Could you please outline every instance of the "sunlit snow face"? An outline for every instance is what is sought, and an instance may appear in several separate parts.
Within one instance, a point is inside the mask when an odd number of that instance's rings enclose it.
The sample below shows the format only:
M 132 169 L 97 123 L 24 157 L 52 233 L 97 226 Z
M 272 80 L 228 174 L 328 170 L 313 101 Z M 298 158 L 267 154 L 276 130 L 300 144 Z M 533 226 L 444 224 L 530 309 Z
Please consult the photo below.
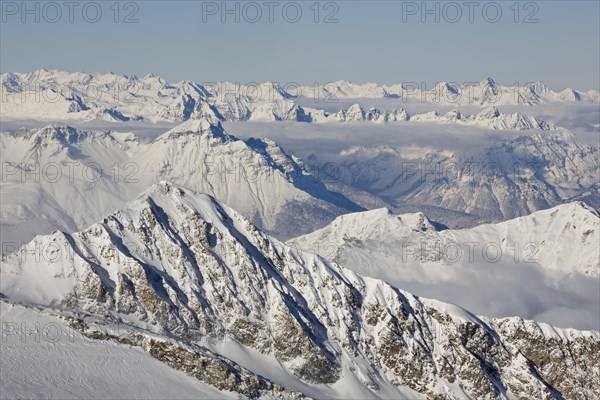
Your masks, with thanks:
M 505 222 L 458 230 L 441 230 L 430 224 L 422 213 L 395 215 L 386 209 L 382 209 L 341 216 L 326 227 L 288 242 L 292 246 L 317 253 L 364 275 L 378 278 L 423 297 L 439 299 L 462 306 L 480 315 L 496 317 L 518 316 L 552 324 L 556 326 L 596 330 L 600 327 L 597 261 L 599 257 L 597 247 L 599 218 L 593 210 L 579 203 L 574 202 Z

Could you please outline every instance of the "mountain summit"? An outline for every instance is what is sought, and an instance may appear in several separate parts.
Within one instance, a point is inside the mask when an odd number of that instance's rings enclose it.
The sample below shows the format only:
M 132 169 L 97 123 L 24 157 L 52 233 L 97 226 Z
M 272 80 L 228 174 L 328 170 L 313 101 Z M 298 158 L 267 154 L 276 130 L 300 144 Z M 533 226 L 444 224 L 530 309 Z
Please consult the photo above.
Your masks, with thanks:
M 249 397 L 280 396 L 398 398 L 467 396 L 473 398 L 529 397 L 534 392 L 550 398 L 591 398 L 599 396 L 600 377 L 593 363 L 600 345 L 600 333 L 560 329 L 517 318 L 496 320 L 478 317 L 456 306 L 417 297 L 378 280 L 364 277 L 313 255 L 295 250 L 260 232 L 248 219 L 210 197 L 162 181 L 144 192 L 138 199 L 81 232 L 70 234 L 60 232 L 38 237 L 19 252 L 4 258 L 0 286 L 4 300 L 51 308 L 85 336 L 140 347 L 159 360 L 221 390 L 237 392 Z M 35 249 L 55 249 L 34 258 Z

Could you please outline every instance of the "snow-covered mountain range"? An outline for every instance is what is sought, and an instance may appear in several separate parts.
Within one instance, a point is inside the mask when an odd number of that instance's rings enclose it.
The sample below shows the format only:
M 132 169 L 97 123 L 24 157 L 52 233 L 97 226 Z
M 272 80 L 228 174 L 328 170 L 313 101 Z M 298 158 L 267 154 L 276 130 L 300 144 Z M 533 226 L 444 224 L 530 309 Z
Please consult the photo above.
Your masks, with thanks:
M 396 210 L 401 211 L 413 206 L 423 211 L 426 206 L 467 214 L 486 222 L 499 221 L 524 215 L 573 200 L 582 200 L 596 208 L 600 207 L 600 193 L 597 179 L 600 172 L 599 156 L 600 146 L 584 143 L 572 133 L 562 128 L 542 130 L 538 128 L 507 135 L 488 135 L 487 144 L 461 150 L 444 150 L 435 144 L 406 147 L 391 145 L 375 145 L 351 146 L 340 152 L 333 160 L 321 157 L 315 153 L 306 158 L 306 164 L 330 173 L 331 179 L 347 187 L 355 188 L 379 197 Z M 452 227 L 458 226 L 451 214 L 437 213 L 436 220 Z M 469 121 L 478 121 L 477 115 Z
M 599 147 L 596 116 L 599 91 L 553 91 L 540 82 L 503 86 L 491 79 L 467 84 L 439 83 L 433 87 L 412 83 L 388 85 L 342 81 L 308 87 L 282 83 L 180 82 L 173 84 L 151 74 L 143 77 L 39 70 L 31 73 L 0 74 L 1 235 L 0 312 L 3 330 L 0 391 L 10 397 L 94 397 L 102 386 L 118 385 L 102 391 L 107 397 L 248 398 L 280 398 L 591 399 L 600 397 L 600 309 L 600 218 Z M 61 343 L 28 342 L 39 322 L 66 332 Z M 69 365 L 58 372 L 47 372 L 59 360 Z M 82 382 L 75 392 L 72 381 Z M 137 391 L 132 381 L 145 386 Z
M 114 132 L 83 131 L 67 126 L 49 126 L 38 129 L 18 131 L 13 134 L 0 136 L 0 151 L 3 161 L 3 178 L 0 186 L 2 193 L 2 232 L 4 237 L 16 243 L 29 240 L 36 234 L 47 233 L 55 229 L 71 230 L 82 229 L 108 212 L 124 205 L 145 188 L 161 179 L 168 179 L 189 188 L 213 195 L 220 200 L 232 205 L 262 228 L 283 238 L 287 238 L 312 231 L 343 213 L 363 209 L 341 195 L 328 190 L 323 183 L 309 174 L 299 159 L 288 154 L 273 141 L 266 139 L 251 139 L 244 141 L 227 134 L 214 114 L 207 112 L 168 131 L 149 143 L 143 142 L 133 135 Z
M 0 287 L 3 316 L 30 315 L 30 320 L 60 317 L 81 336 L 112 349 L 116 345 L 138 349 L 220 391 L 237 393 L 249 397 L 303 398 L 529 398 L 595 398 L 600 396 L 600 371 L 595 359 L 600 348 L 600 333 L 558 328 L 518 318 L 493 319 L 476 316 L 457 306 L 418 297 L 376 279 L 365 277 L 313 254 L 298 251 L 261 232 L 247 218 L 212 198 L 166 182 L 159 182 L 122 209 L 77 233 L 56 232 L 35 238 L 20 251 L 2 258 Z M 430 225 L 419 216 L 411 216 L 405 224 L 428 230 Z M 14 326 L 11 343 L 25 350 L 27 339 L 20 341 L 19 330 Z
M 581 200 L 593 207 L 600 207 L 598 146 L 583 143 L 569 131 L 517 114 L 503 114 L 494 109 L 488 109 L 474 115 L 431 116 L 430 122 L 441 118 L 454 124 L 495 126 L 499 129 L 512 129 L 510 135 L 490 136 L 491 145 L 455 151 L 444 151 L 431 146 L 421 150 L 390 145 L 353 146 L 343 151 L 332 161 L 317 154 L 307 157 L 306 163 L 267 138 L 239 140 L 225 132 L 217 115 L 208 107 L 199 114 L 147 143 L 130 133 L 85 131 L 66 126 L 50 126 L 0 135 L 0 153 L 4 161 L 2 168 L 2 232 L 16 242 L 27 241 L 36 234 L 49 232 L 54 229 L 74 230 L 83 228 L 105 213 L 122 206 L 140 191 L 160 179 L 166 179 L 211 195 L 233 206 L 263 229 L 283 239 L 291 238 L 323 226 L 340 214 L 361 209 L 387 206 L 399 212 L 417 210 L 453 228 L 513 218 L 573 200 Z
M 41 69 L 30 73 L 4 73 L 0 76 L 2 105 L 0 114 L 3 118 L 44 120 L 53 122 L 74 120 L 139 121 L 181 121 L 191 118 L 209 108 L 221 118 L 231 121 L 259 120 L 268 121 L 289 120 L 293 121 L 316 122 L 326 120 L 347 121 L 366 116 L 358 114 L 355 108 L 341 111 L 332 116 L 324 110 L 327 106 L 340 100 L 361 99 L 395 98 L 418 103 L 455 106 L 472 105 L 479 106 L 560 104 L 574 102 L 599 103 L 599 92 L 592 90 L 586 92 L 569 89 L 556 93 L 540 82 L 514 87 L 500 85 L 490 78 L 478 83 L 459 85 L 441 82 L 431 89 L 412 84 L 396 85 L 358 84 L 342 81 L 311 87 L 269 82 L 244 84 L 225 82 L 200 83 L 184 81 L 173 84 L 151 74 L 143 77 L 102 74 L 71 73 Z M 368 118 L 381 122 L 405 121 L 407 117 L 405 110 L 372 110 Z M 304 100 L 309 106 L 298 105 Z
M 507 114 L 501 112 L 498 108 L 492 106 L 472 115 L 466 115 L 456 110 L 441 114 L 435 111 L 425 113 L 410 115 L 403 109 L 394 109 L 390 111 L 382 111 L 376 108 L 364 109 L 359 103 L 333 113 L 308 108 L 304 108 L 304 116 L 302 121 L 319 123 L 330 122 L 344 122 L 367 121 L 382 124 L 402 121 L 443 123 L 448 124 L 460 124 L 470 126 L 476 126 L 496 130 L 512 130 L 521 131 L 533 129 L 546 130 L 558 128 L 553 124 L 519 112 Z
M 452 230 L 441 227 L 421 213 L 396 215 L 386 208 L 340 216 L 327 226 L 312 233 L 287 241 L 288 245 L 301 250 L 315 253 L 349 268 L 361 274 L 379 278 L 394 285 L 427 296 L 462 305 L 480 314 L 495 316 L 519 315 L 558 325 L 600 330 L 599 308 L 600 294 L 597 289 L 600 283 L 600 213 L 581 202 L 573 202 L 497 224 L 481 225 L 470 229 Z M 578 312 L 581 316 L 577 322 L 571 317 Z
M 483 106 L 496 105 L 521 104 L 530 106 L 554 102 L 569 102 L 576 101 L 599 102 L 599 94 L 598 90 L 580 91 L 569 88 L 559 92 L 553 91 L 541 82 L 517 83 L 510 85 L 502 85 L 496 82 L 491 77 L 479 82 L 457 83 L 439 82 L 429 89 L 426 84 L 418 82 L 407 82 L 402 84 L 382 85 L 373 83 L 357 84 L 344 80 L 328 83 L 322 85 L 301 87 L 294 91 L 293 94 L 326 100 L 364 98 L 378 98 L 387 97 L 409 99 L 425 103 L 429 102 L 433 103 L 451 105 L 462 105 L 471 104 Z

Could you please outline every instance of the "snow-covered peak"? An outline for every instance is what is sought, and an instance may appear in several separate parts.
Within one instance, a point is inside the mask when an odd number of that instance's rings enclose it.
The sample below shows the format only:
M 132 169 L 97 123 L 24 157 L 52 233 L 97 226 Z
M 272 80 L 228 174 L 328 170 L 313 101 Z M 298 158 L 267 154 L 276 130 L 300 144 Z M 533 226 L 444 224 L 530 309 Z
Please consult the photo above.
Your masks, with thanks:
M 152 185 L 139 195 L 137 199 L 127 204 L 125 208 L 110 215 L 108 219 L 117 220 L 126 215 L 144 214 L 144 209 L 150 207 L 159 211 L 156 215 L 165 217 L 164 224 L 173 221 L 183 224 L 189 211 L 193 210 L 196 218 L 200 218 L 203 222 L 218 225 L 220 229 L 225 229 L 225 225 L 231 222 L 232 217 L 253 230 L 257 229 L 245 217 L 219 202 L 213 197 L 209 195 L 195 192 L 168 181 L 163 180 Z
M 231 136 L 226 134 L 222 126 L 221 122 L 214 113 L 204 113 L 192 119 L 189 119 L 178 125 L 160 136 L 159 139 L 172 138 L 176 137 L 182 134 L 196 133 L 201 135 L 226 141 L 235 139 Z
M 50 309 L 72 322 L 71 326 L 91 338 L 110 339 L 147 351 L 155 358 L 220 389 L 236 391 L 250 398 L 283 393 L 287 384 L 319 399 L 323 392 L 348 397 L 347 384 L 362 397 L 413 398 L 418 394 L 435 398 L 453 393 L 474 398 L 496 398 L 502 389 L 524 399 L 532 393 L 575 393 L 577 397 L 597 397 L 598 388 L 578 383 L 590 374 L 594 380 L 598 373 L 591 367 L 600 338 L 600 333 L 558 329 L 515 318 L 495 320 L 477 316 L 457 306 L 418 297 L 376 279 L 365 277 L 308 253 L 293 249 L 260 232 L 238 213 L 208 196 L 197 194 L 167 182 L 161 182 L 146 191 L 140 198 L 79 233 L 57 233 L 38 237 L 21 251 L 3 258 L 0 285 L 3 301 L 15 301 Z M 65 252 L 34 258 L 35 248 L 61 249 Z M 579 367 L 562 370 L 558 377 L 552 372 L 566 362 Z M 377 210 L 374 216 L 384 220 L 390 218 L 388 210 Z M 255 359 L 274 367 L 260 370 Z M 522 330 L 536 332 L 531 335 L 521 335 Z
M 264 138 L 248 138 L 245 142 L 250 148 L 262 154 L 270 165 L 286 174 L 292 181 L 296 178 L 299 178 L 307 173 L 304 169 L 302 162 L 297 162 L 297 159 L 287 154 L 274 140 L 262 137 Z
M 357 103 L 355 103 L 348 108 L 340 111 L 338 114 L 338 119 L 340 122 L 359 121 L 365 121 L 365 112 L 361 105 Z
M 342 215 L 325 227 L 314 232 L 291 240 L 287 243 L 292 243 L 305 250 L 311 250 L 319 247 L 320 243 L 334 244 L 339 247 L 352 243 L 366 241 L 389 241 L 404 238 L 414 233 L 435 232 L 436 228 L 422 212 L 397 215 L 387 208 L 381 208 L 373 210 Z
M 460 94 L 460 86 L 459 88 L 456 84 L 445 82 L 441 82 L 436 85 L 436 86 L 435 90 L 443 95 L 455 96 Z
M 360 104 L 356 103 L 349 107 L 332 114 L 322 112 L 320 113 L 312 111 L 311 114 L 312 118 L 312 122 L 346 122 L 369 121 L 381 124 L 385 124 L 391 122 L 405 121 L 409 120 L 409 115 L 403 108 L 383 111 L 373 107 L 366 111 Z
M 568 101 L 580 101 L 582 97 L 581 93 L 577 91 L 570 88 L 567 88 L 559 93 L 559 96 L 563 99 L 567 100 Z
M 476 96 L 480 96 L 480 101 L 484 104 L 489 103 L 494 104 L 498 100 L 498 96 L 502 94 L 503 88 L 499 85 L 491 78 L 488 78 L 481 81 L 476 89 L 475 94 Z
M 516 218 L 514 221 L 536 220 L 560 220 L 566 223 L 580 223 L 584 227 L 588 226 L 589 223 L 593 224 L 594 226 L 600 222 L 600 211 L 581 201 L 573 201 L 567 203 L 558 205 L 548 209 L 538 211 L 532 214 Z
M 557 273 L 561 278 L 565 274 L 579 273 L 596 278 L 600 277 L 600 249 L 598 245 L 600 241 L 600 213 L 582 202 L 565 203 L 549 209 L 537 211 L 531 214 L 495 224 L 481 225 L 470 229 L 453 231 L 448 233 L 462 242 L 470 240 L 484 240 L 495 243 L 509 244 L 530 244 L 530 249 L 534 255 L 530 258 L 551 272 Z
M 11 159 L 20 154 L 28 161 L 32 161 L 32 157 L 39 160 L 38 157 L 43 157 L 51 156 L 53 152 L 58 152 L 66 148 L 74 160 L 79 160 L 80 158 L 78 149 L 82 146 L 93 146 L 101 141 L 106 145 L 114 145 L 119 146 L 128 143 L 138 143 L 137 137 L 130 133 L 106 131 L 89 131 L 77 129 L 68 125 L 60 125 L 52 124 L 41 128 L 27 129 L 23 128 L 14 132 L 10 137 L 14 138 L 16 146 L 16 154 L 11 154 Z M 25 141 L 27 145 L 23 146 L 19 145 L 20 141 Z M 29 157 L 25 156 L 21 151 L 29 152 Z
M 181 186 L 166 180 L 162 180 L 154 184 L 153 184 L 138 195 L 137 200 L 139 201 L 143 201 L 147 199 L 156 199 L 161 198 L 174 200 L 183 199 L 186 194 L 186 189 Z M 196 193 L 193 195 L 201 201 L 204 201 L 210 198 L 213 203 L 214 199 L 206 194 Z
M 500 112 L 497 107 L 493 106 L 491 106 L 486 108 L 480 112 L 476 114 L 475 115 L 474 117 L 478 119 L 489 119 L 496 118 L 500 116 Z
M 550 89 L 542 82 L 538 80 L 529 85 L 529 89 L 534 93 L 539 96 L 542 96 L 548 93 Z
M 413 115 L 408 119 L 411 121 L 422 122 L 455 123 L 476 126 L 497 130 L 513 130 L 522 131 L 536 129 L 544 130 L 559 129 L 554 125 L 534 117 L 517 112 L 510 114 L 502 113 L 496 106 L 490 106 L 479 112 L 471 115 L 465 115 L 456 110 L 452 110 L 440 116 L 436 111 Z
M 480 85 L 483 86 L 492 87 L 496 87 L 497 85 L 497 84 L 493 78 L 489 77 L 480 82 Z
M 337 218 L 330 224 L 312 233 L 288 241 L 308 249 L 318 247 L 319 243 L 335 243 L 339 254 L 344 253 L 344 247 L 361 247 L 360 242 L 386 243 L 390 248 L 399 247 L 399 243 L 425 241 L 430 243 L 430 250 L 436 242 L 477 243 L 491 243 L 503 247 L 506 254 L 513 254 L 515 244 L 526 248 L 536 256 L 524 262 L 535 262 L 551 274 L 579 273 L 597 278 L 600 267 L 600 213 L 583 202 L 576 201 L 495 224 L 486 224 L 467 229 L 438 231 L 432 223 L 421 213 L 395 215 L 386 209 L 381 209 L 344 215 Z
M 388 97 L 389 95 L 388 91 L 381 85 L 374 83 L 369 83 L 359 84 L 351 82 L 347 80 L 337 80 L 339 81 L 332 82 L 316 87 L 303 87 L 301 91 L 304 94 L 308 97 L 313 94 L 316 93 L 327 96 L 327 98 L 339 99 L 378 98 Z
M 70 143 L 77 142 L 79 138 L 87 136 L 88 132 L 82 131 L 67 125 L 61 125 L 51 124 L 41 128 L 31 129 L 23 129 L 19 130 L 14 133 L 15 137 L 23 138 L 29 140 L 33 139 L 35 140 L 48 141 L 57 140 L 55 141 Z

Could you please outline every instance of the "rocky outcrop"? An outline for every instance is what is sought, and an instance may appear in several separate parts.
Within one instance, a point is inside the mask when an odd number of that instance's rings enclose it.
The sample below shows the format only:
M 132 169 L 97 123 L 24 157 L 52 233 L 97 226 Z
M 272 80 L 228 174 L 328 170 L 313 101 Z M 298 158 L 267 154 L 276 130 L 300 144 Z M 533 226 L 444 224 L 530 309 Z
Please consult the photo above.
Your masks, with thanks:
M 209 197 L 163 182 L 149 189 L 135 202 L 84 231 L 71 235 L 59 233 L 36 239 L 38 245 L 52 244 L 69 250 L 70 260 L 48 262 L 48 258 L 27 259 L 27 251 L 7 257 L 3 267 L 0 291 L 13 301 L 52 305 L 80 316 L 82 325 L 92 318 L 101 331 L 110 332 L 110 325 L 126 319 L 128 328 L 112 339 L 141 346 L 153 356 L 223 390 L 234 390 L 253 398 L 264 393 L 288 395 L 273 376 L 273 382 L 238 367 L 234 356 L 227 357 L 202 347 L 202 340 L 215 340 L 226 346 L 225 338 L 264 357 L 273 357 L 301 382 L 314 385 L 331 385 L 350 375 L 375 395 L 385 388 L 409 389 L 431 398 L 502 398 L 508 396 L 525 399 L 541 394 L 546 398 L 597 398 L 599 371 L 593 359 L 600 343 L 600 333 L 574 331 L 534 335 L 526 334 L 538 324 L 512 319 L 499 321 L 481 319 L 458 307 L 431 300 L 422 299 L 375 279 L 363 277 L 311 254 L 296 251 L 257 230 L 247 219 Z M 546 358 L 541 350 L 545 345 L 558 353 Z

